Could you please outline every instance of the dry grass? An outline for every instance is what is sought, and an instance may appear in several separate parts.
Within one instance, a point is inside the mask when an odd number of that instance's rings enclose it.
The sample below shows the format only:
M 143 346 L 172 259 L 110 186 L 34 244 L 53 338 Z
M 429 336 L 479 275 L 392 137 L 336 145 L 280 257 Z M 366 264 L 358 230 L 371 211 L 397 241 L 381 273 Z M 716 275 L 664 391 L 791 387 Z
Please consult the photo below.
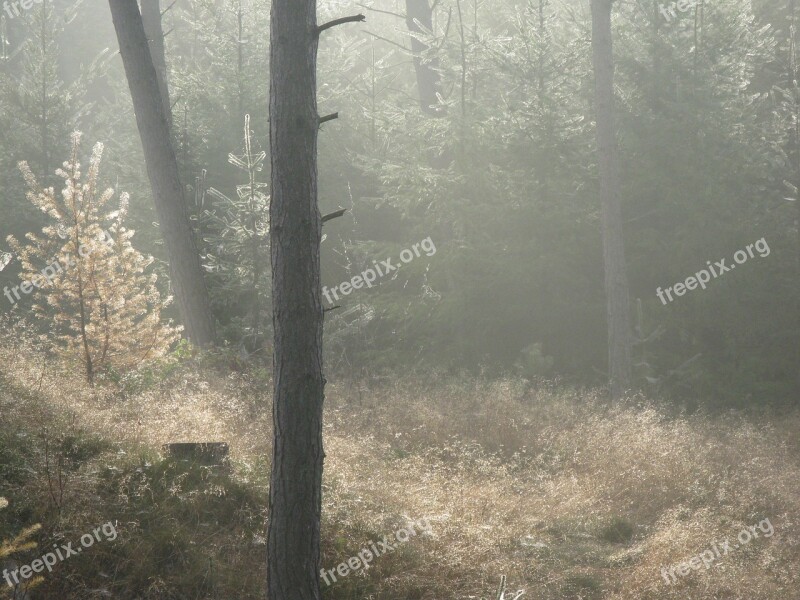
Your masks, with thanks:
M 800 512 L 800 416 L 674 415 L 639 398 L 609 410 L 592 392 L 544 389 L 531 392 L 515 381 L 440 380 L 356 390 L 345 384 L 330 384 L 327 391 L 323 566 L 331 568 L 409 521 L 429 517 L 434 527 L 432 536 L 414 538 L 391 554 L 377 558 L 366 575 L 351 575 L 324 592 L 327 599 L 450 600 L 489 596 L 503 573 L 509 577 L 509 590 L 525 589 L 525 599 L 712 599 L 783 600 L 800 597 L 800 539 L 796 517 Z M 112 393 L 88 390 L 82 381 L 16 343 L 7 342 L 0 350 L 1 370 L 16 389 L 29 390 L 28 395 L 0 394 L 0 412 L 34 415 L 39 427 L 66 413 L 87 430 L 133 448 L 158 449 L 162 443 L 181 441 L 229 441 L 239 478 L 263 493 L 266 484 L 271 446 L 271 414 L 266 391 L 241 374 L 211 375 L 203 362 L 186 365 L 154 389 L 122 400 Z M 695 571 L 668 587 L 659 569 L 688 559 L 766 517 L 774 527 L 774 537 L 752 541 L 706 570 Z M 241 568 L 258 569 L 259 558 Z

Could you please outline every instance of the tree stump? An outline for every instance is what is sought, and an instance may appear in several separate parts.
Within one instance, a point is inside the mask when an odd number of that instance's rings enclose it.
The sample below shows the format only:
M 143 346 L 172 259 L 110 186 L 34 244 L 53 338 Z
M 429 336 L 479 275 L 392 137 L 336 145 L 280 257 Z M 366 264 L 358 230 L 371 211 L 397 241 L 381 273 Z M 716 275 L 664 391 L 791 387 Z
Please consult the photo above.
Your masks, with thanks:
M 229 447 L 228 443 L 222 442 L 206 442 L 204 443 L 176 443 L 166 444 L 162 447 L 165 455 L 176 460 L 180 460 L 195 465 L 214 467 L 229 467 Z

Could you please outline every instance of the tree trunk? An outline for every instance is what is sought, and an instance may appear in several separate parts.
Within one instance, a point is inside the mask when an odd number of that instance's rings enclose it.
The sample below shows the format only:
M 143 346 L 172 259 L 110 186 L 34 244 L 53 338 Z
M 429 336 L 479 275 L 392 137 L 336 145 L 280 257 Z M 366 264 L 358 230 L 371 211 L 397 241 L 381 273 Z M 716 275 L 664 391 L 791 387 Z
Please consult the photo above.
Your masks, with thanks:
M 662 104 L 661 100 L 663 88 L 661 82 L 662 62 L 661 58 L 662 52 L 661 46 L 660 29 L 661 21 L 663 18 L 658 8 L 663 4 L 662 0 L 653 0 L 652 43 L 651 51 L 652 57 L 652 82 L 650 106 L 653 111 L 660 110 Z
M 427 35 L 432 31 L 433 23 L 431 7 L 428 0 L 406 0 L 406 20 L 408 29 L 412 33 L 411 42 L 421 108 L 426 113 L 438 116 L 443 113 L 438 96 L 440 92 L 440 75 L 438 71 L 438 60 L 433 57 L 424 57 L 425 53 L 429 50 L 429 46 L 417 36 Z
M 273 0 L 271 12 L 270 75 L 270 122 L 272 199 L 270 207 L 274 342 L 274 444 L 269 505 L 267 584 L 269 600 L 320 600 L 320 538 L 321 490 L 324 454 L 322 442 L 322 421 L 324 390 L 322 363 L 323 312 L 320 277 L 320 250 L 322 223 L 317 201 L 317 138 L 319 123 L 316 99 L 316 62 L 318 42 L 316 19 L 316 0 Z
M 177 160 L 171 141 L 155 68 L 151 56 L 138 6 L 133 0 L 109 0 L 112 16 L 131 93 L 152 191 L 169 261 L 172 284 L 188 338 L 197 346 L 205 346 L 215 343 L 214 325 L 208 294 L 178 172 Z
M 800 88 L 797 83 L 798 79 L 797 22 L 796 0 L 790 0 L 788 52 L 789 71 L 785 85 L 792 88 L 793 107 L 791 128 L 788 143 L 789 148 L 788 153 L 793 172 L 793 180 L 795 200 L 794 205 L 795 210 L 796 254 L 796 281 L 800 287 Z M 797 370 L 795 374 L 796 387 L 800 390 L 800 339 L 798 339 L 795 348 L 795 361 Z M 795 298 L 796 326 L 796 332 L 800 337 L 800 288 Z
M 168 83 L 164 38 L 160 6 L 160 0 L 141 0 L 141 11 L 143 24 L 154 66 L 157 74 L 159 90 L 161 96 L 168 125 L 172 129 L 172 114 Z
M 614 94 L 613 90 L 614 72 L 611 26 L 611 10 L 612 0 L 592 0 L 592 41 L 595 84 L 596 134 L 602 211 L 603 244 L 608 330 L 609 372 L 612 401 L 620 398 L 631 385 L 631 343 L 629 295 L 626 271 L 620 198 L 620 179 L 615 137 Z

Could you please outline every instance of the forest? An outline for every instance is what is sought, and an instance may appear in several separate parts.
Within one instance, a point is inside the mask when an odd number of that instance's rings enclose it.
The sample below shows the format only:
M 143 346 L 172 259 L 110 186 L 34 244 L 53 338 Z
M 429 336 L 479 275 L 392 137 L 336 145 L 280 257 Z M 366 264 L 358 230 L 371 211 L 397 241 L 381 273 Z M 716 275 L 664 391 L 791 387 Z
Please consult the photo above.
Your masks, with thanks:
M 800 600 L 800 379 L 800 4 L 791 0 L 5 0 L 0 5 L 0 600 Z

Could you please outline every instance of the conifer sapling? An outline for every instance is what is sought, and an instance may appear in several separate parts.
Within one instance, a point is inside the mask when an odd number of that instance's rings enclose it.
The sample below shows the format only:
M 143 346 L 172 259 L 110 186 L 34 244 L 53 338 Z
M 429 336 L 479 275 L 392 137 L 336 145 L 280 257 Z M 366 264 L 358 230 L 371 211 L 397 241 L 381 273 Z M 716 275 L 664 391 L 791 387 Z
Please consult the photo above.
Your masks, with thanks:
M 79 162 L 80 132 L 72 134 L 72 155 L 56 173 L 66 183 L 58 199 L 53 188 L 41 188 L 26 161 L 19 165 L 29 189 L 26 197 L 52 219 L 52 223 L 43 228 L 40 236 L 29 232 L 24 245 L 9 235 L 8 241 L 19 257 L 22 267 L 23 291 L 33 285 L 35 301 L 33 309 L 37 316 L 52 323 L 49 336 L 65 354 L 82 363 L 88 381 L 94 384 L 95 374 L 104 369 L 130 370 L 145 362 L 162 356 L 180 336 L 181 328 L 162 322 L 161 313 L 172 301 L 171 297 L 162 298 L 156 285 L 158 275 L 144 273 L 154 259 L 139 252 L 130 244 L 135 231 L 125 228 L 129 197 L 127 193 L 120 194 L 118 210 L 100 214 L 116 193 L 112 188 L 100 191 L 98 181 L 103 148 L 101 143 L 95 144 L 84 183 Z

